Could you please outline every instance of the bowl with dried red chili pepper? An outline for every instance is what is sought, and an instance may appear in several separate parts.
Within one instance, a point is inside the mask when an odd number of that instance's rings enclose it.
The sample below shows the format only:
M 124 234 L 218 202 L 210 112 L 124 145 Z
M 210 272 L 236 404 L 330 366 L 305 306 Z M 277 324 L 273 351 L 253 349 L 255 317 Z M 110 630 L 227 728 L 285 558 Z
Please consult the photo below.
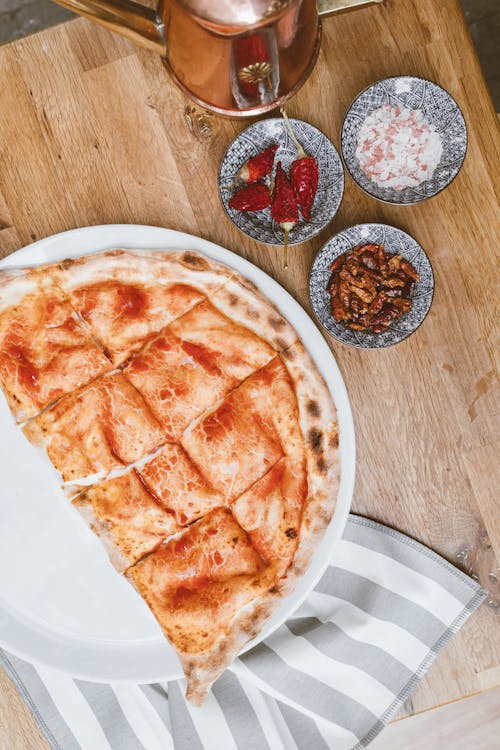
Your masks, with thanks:
M 382 224 L 361 224 L 346 229 L 334 236 L 323 246 L 314 259 L 309 276 L 309 295 L 315 315 L 327 332 L 344 343 L 361 348 L 381 348 L 396 344 L 408 337 L 421 325 L 431 306 L 434 289 L 434 279 L 431 265 L 425 252 L 415 239 L 400 229 Z
M 284 112 L 284 117 L 262 120 L 252 124 L 239 134 L 229 145 L 222 160 L 219 173 L 219 192 L 224 207 L 230 219 L 240 230 L 253 239 L 271 245 L 295 245 L 306 241 L 320 232 L 335 216 L 342 198 L 344 186 L 344 174 L 340 156 L 331 141 L 310 123 L 286 117 Z

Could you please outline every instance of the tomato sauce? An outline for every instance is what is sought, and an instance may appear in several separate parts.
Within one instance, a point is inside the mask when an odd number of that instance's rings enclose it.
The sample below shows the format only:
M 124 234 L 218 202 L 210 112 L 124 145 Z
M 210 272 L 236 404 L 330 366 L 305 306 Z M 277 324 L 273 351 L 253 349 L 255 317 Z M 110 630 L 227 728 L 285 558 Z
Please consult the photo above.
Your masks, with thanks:
M 145 310 L 147 306 L 147 298 L 144 292 L 139 288 L 129 285 L 122 285 L 117 288 L 116 295 L 115 310 L 120 314 L 130 317 L 139 317 Z
M 216 354 L 203 347 L 188 341 L 182 341 L 181 345 L 186 354 L 191 357 L 205 369 L 210 372 L 217 375 L 223 375 L 217 364 L 217 359 Z
M 17 374 L 20 382 L 27 391 L 33 394 L 39 387 L 39 370 L 29 361 L 29 354 L 26 348 L 19 345 L 10 345 L 1 356 L 0 361 L 0 367 L 6 365 L 8 361 L 14 359 L 16 363 Z

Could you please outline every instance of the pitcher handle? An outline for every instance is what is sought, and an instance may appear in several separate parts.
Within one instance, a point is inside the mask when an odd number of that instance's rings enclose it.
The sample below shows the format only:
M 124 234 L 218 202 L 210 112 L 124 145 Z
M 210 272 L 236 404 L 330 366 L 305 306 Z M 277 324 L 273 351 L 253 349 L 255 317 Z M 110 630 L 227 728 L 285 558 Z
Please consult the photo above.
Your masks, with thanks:
M 110 30 L 118 33 L 125 37 L 158 53 L 165 58 L 167 53 L 163 22 L 156 9 L 149 8 L 131 0 L 53 0 L 60 5 L 70 10 L 97 22 Z

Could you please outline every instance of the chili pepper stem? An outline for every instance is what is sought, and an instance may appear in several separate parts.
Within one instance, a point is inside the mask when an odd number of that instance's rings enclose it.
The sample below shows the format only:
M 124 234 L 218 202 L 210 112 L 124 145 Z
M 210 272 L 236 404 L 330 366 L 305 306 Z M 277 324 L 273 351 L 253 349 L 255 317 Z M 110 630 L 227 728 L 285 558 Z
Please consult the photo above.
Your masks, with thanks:
M 302 146 L 297 139 L 293 130 L 287 114 L 284 108 L 281 108 L 280 111 L 284 119 L 289 132 L 292 139 L 297 149 L 297 158 L 300 159 L 305 158 L 307 155 Z
M 228 185 L 221 186 L 222 191 L 223 190 L 228 190 L 226 191 L 232 190 L 236 188 L 240 181 L 238 174 L 237 174 L 231 183 Z
M 284 268 L 287 269 L 288 267 L 288 241 L 289 233 L 294 226 L 295 226 L 295 222 L 285 222 L 280 225 L 283 230 L 284 234 Z
M 248 169 L 245 164 L 236 174 L 231 184 L 227 186 L 222 187 L 223 190 L 231 190 L 235 188 L 240 182 L 247 182 L 248 178 Z

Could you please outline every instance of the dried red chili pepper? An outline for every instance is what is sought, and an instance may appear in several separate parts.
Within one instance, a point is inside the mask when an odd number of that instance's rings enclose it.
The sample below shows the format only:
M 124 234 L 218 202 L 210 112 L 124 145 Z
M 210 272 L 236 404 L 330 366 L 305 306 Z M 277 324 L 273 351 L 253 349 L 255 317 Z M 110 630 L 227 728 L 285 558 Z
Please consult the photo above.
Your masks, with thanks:
M 248 184 L 252 184 L 264 179 L 271 171 L 273 166 L 275 153 L 279 146 L 275 144 L 268 147 L 258 154 L 247 161 L 238 171 L 232 183 L 228 189 L 233 188 L 235 184 L 240 181 Z
M 281 165 L 278 161 L 276 172 L 272 196 L 271 209 L 271 216 L 280 226 L 284 232 L 284 267 L 288 268 L 288 257 L 287 253 L 289 232 L 299 221 L 298 205 L 295 193 L 291 183 Z
M 307 155 L 294 133 L 285 110 L 281 108 L 281 111 L 291 136 L 297 148 L 297 158 L 292 164 L 290 168 L 290 178 L 299 205 L 303 216 L 306 221 L 310 221 L 313 202 L 316 194 L 319 176 L 317 163 L 313 156 Z
M 229 207 L 241 211 L 258 211 L 269 207 L 271 203 L 271 197 L 269 189 L 266 184 L 260 183 L 259 183 L 244 186 L 237 190 L 229 200 Z

